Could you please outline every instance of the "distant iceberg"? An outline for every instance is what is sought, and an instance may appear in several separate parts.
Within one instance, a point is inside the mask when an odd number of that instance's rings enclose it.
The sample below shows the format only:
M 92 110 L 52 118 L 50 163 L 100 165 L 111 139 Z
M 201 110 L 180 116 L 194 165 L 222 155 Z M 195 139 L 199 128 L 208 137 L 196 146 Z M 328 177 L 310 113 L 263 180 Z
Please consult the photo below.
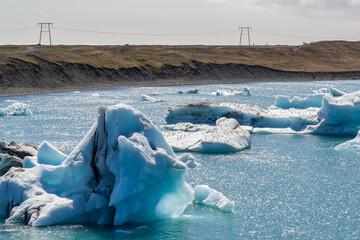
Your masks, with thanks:
M 163 100 L 161 99 L 157 99 L 157 98 L 146 95 L 141 95 L 141 101 L 156 102 L 163 102 Z
M 213 92 L 211 92 L 211 95 L 220 96 L 232 96 L 236 95 L 249 96 L 251 95 L 250 89 L 245 87 L 242 91 L 229 89 L 218 89 L 217 91 Z
M 335 149 L 341 151 L 348 151 L 359 152 L 360 154 L 360 130 L 357 135 L 354 139 L 349 140 L 343 143 L 336 146 Z
M 277 108 L 263 109 L 257 106 L 248 104 L 224 103 L 200 103 L 192 104 L 170 108 L 166 120 L 167 124 L 172 124 L 189 122 L 195 124 L 214 124 L 220 118 L 224 117 L 236 119 L 241 126 L 243 125 L 252 127 L 251 132 L 258 133 L 310 134 L 333 135 L 356 135 L 360 128 L 360 91 L 335 97 L 329 94 L 322 95 L 322 103 L 320 108 L 313 107 L 301 108 L 291 108 L 287 109 Z
M 23 168 L 12 168 L 0 178 L 0 216 L 8 216 L 7 222 L 23 222 L 33 226 L 40 226 L 69 223 L 91 223 L 121 225 L 128 222 L 143 222 L 166 218 L 179 216 L 189 204 L 193 203 L 194 197 L 194 189 L 184 181 L 185 170 L 198 166 L 193 156 L 187 153 L 177 156 L 162 134 L 143 114 L 131 107 L 124 104 L 119 104 L 114 106 L 100 108 L 98 112 L 98 120 L 69 155 L 64 154 L 45 141 L 40 146 L 36 156 L 24 158 Z M 211 197 L 204 205 L 214 204 L 219 207 L 223 206 L 223 200 Z
M 313 125 L 318 123 L 317 118 L 317 113 L 318 109 L 313 108 L 303 109 L 295 109 L 285 110 L 281 109 L 267 110 L 254 105 L 247 104 L 227 103 L 199 103 L 195 104 L 191 104 L 184 106 L 179 106 L 169 109 L 169 112 L 165 119 L 167 124 L 174 124 L 182 122 L 189 122 L 195 124 L 215 124 L 218 119 L 223 117 L 236 119 L 240 125 L 244 125 L 259 128 L 269 127 L 272 128 L 290 128 L 296 131 L 300 131 L 304 129 L 309 125 Z
M 0 108 L 0 116 L 28 116 L 32 115 L 32 112 L 26 103 L 16 102 L 12 104 L 5 108 Z
M 199 93 L 199 89 L 191 89 L 184 92 L 185 91 L 179 91 L 178 94 L 185 94 L 183 93 L 188 94 L 198 94 Z
M 189 123 L 181 123 L 171 126 L 165 126 L 168 130 L 163 132 L 164 135 L 168 143 L 172 146 L 175 151 L 187 151 L 213 153 L 224 153 L 240 151 L 250 147 L 250 136 L 249 132 L 241 128 L 235 119 L 228 119 L 223 117 L 216 121 L 216 126 L 202 125 L 196 125 Z
M 327 88 L 324 88 L 317 90 L 312 94 L 308 94 L 305 98 L 301 98 L 297 96 L 296 96 L 291 99 L 287 96 L 279 95 L 276 96 L 276 102 L 274 106 L 279 108 L 286 109 L 292 108 L 305 109 L 311 107 L 315 107 L 319 108 L 322 106 L 322 102 L 323 98 L 326 94 L 329 94 L 334 97 L 339 97 L 344 95 L 347 94 L 335 88 L 331 87 Z

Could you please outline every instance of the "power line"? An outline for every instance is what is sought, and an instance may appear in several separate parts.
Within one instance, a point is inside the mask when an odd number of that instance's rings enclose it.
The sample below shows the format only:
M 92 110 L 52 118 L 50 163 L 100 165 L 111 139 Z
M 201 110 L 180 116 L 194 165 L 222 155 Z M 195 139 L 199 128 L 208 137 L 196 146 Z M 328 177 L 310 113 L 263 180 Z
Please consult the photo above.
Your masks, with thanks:
M 254 31 L 252 32 L 264 35 L 275 36 L 279 37 L 294 38 L 299 38 L 316 39 L 342 39 L 353 38 L 357 38 L 360 36 L 348 36 L 339 38 L 335 37 L 331 37 L 317 36 L 305 36 L 287 35 L 283 34 L 271 33 L 258 31 Z
M 222 34 L 235 33 L 239 31 L 227 31 L 211 32 L 207 32 L 187 33 L 144 33 L 124 32 L 115 32 L 103 31 L 89 30 L 79 29 L 67 28 L 57 27 L 53 27 L 54 29 L 67 31 L 80 32 L 94 33 L 101 34 L 123 35 L 145 36 L 187 36 L 206 35 L 213 35 Z
M 0 32 L 9 32 L 22 31 L 33 30 L 37 28 L 34 27 L 31 27 L 27 28 L 21 28 L 7 29 L 0 29 Z

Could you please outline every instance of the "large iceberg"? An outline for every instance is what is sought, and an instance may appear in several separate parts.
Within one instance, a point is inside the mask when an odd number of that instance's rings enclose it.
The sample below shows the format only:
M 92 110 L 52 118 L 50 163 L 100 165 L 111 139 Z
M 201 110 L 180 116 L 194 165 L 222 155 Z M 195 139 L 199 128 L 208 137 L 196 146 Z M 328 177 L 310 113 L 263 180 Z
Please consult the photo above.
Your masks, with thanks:
M 27 116 L 32 115 L 32 112 L 26 103 L 16 102 L 12 104 L 5 108 L 0 108 L 0 116 Z
M 213 153 L 225 153 L 239 151 L 250 147 L 250 135 L 248 131 L 241 128 L 236 120 L 223 117 L 216 121 L 216 126 L 202 125 L 195 125 L 191 123 L 179 123 L 175 125 L 164 126 L 169 130 L 163 132 L 164 135 L 168 143 L 172 146 L 175 151 L 187 151 Z
M 37 159 L 28 159 L 28 168 L 13 168 L 0 178 L 0 216 L 9 216 L 7 221 L 18 221 L 27 223 L 34 226 L 39 226 L 66 223 L 77 223 L 81 222 L 120 225 L 126 222 L 140 222 L 178 216 L 193 199 L 193 189 L 184 181 L 184 173 L 188 167 L 194 166 L 194 161 L 187 154 L 177 157 L 159 130 L 140 112 L 124 104 L 120 104 L 112 107 L 103 107 L 99 109 L 97 121 L 71 153 L 67 157 L 47 143 L 43 143 L 40 147 Z

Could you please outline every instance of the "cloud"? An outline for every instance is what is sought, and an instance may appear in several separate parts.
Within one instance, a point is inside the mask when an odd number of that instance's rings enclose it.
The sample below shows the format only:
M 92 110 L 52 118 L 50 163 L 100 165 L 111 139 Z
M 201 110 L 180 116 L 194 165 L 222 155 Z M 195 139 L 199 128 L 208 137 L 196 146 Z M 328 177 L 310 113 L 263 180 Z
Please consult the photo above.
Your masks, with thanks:
M 207 0 L 211 3 L 216 4 L 221 4 L 234 6 L 261 7 L 274 7 L 279 8 L 288 7 L 303 8 L 326 9 L 335 9 L 356 8 L 360 8 L 360 0 Z

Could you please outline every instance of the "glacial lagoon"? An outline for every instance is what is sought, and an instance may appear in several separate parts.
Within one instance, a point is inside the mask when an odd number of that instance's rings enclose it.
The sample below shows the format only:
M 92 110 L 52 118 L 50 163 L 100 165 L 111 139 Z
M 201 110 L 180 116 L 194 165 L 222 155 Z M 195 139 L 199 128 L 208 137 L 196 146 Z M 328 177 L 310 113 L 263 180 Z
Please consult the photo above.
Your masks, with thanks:
M 18 223 L 4 224 L 4 218 L 0 220 L 0 239 L 162 239 L 232 239 L 241 238 L 264 239 L 295 238 L 299 239 L 320 238 L 360 238 L 360 188 L 360 155 L 354 152 L 336 151 L 336 146 L 355 136 L 323 136 L 304 134 L 251 134 L 251 148 L 239 152 L 226 154 L 208 154 L 192 153 L 200 165 L 185 172 L 185 181 L 191 185 L 205 184 L 222 193 L 236 204 L 234 213 L 226 213 L 203 206 L 190 205 L 180 217 L 136 224 L 127 224 L 123 226 L 65 225 L 42 227 L 33 227 Z M 164 123 L 169 107 L 201 102 L 225 102 L 253 104 L 266 109 L 276 102 L 275 95 L 281 95 L 305 97 L 315 90 L 331 86 L 348 93 L 360 90 L 360 83 L 356 81 L 324 81 L 326 82 L 266 83 L 232 84 L 224 85 L 206 85 L 124 88 L 67 92 L 4 97 L 0 97 L 0 108 L 5 108 L 15 101 L 26 103 L 34 114 L 27 116 L 8 116 L 0 117 L 0 137 L 8 141 L 24 142 L 39 144 L 45 139 L 62 151 L 68 154 L 84 136 L 97 118 L 97 107 L 125 103 L 139 110 L 160 128 Z M 237 95 L 213 95 L 218 89 L 241 90 L 245 87 L 250 88 L 251 96 Z M 152 96 L 163 101 L 151 102 L 142 100 L 142 95 Z M 199 89 L 199 94 L 179 94 L 193 89 Z

